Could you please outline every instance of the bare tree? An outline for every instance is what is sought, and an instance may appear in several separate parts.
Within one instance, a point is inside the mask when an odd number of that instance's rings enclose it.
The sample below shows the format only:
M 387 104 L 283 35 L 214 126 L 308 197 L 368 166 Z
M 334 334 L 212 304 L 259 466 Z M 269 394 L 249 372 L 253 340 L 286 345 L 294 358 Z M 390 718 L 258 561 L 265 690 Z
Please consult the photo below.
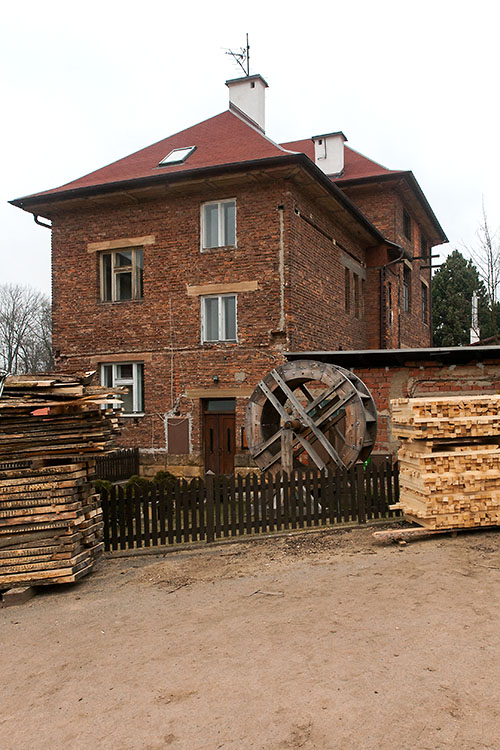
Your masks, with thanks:
M 24 373 L 50 370 L 52 365 L 51 342 L 51 314 L 50 302 L 47 296 L 29 286 L 9 284 L 0 285 L 0 367 L 4 370 L 11 373 Z
M 477 244 L 466 249 L 474 262 L 479 274 L 485 285 L 487 301 L 490 315 L 490 335 L 498 340 L 498 305 L 500 293 L 500 242 L 499 229 L 491 231 L 483 199 L 482 212 L 482 220 L 477 233 Z

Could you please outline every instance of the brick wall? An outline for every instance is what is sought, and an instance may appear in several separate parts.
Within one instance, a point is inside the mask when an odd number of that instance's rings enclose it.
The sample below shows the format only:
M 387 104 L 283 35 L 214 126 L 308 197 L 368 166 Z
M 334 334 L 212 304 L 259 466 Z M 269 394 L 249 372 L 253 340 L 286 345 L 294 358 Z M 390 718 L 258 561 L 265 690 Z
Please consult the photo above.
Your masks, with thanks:
M 366 267 L 364 314 L 358 318 L 346 312 L 344 294 L 345 255 L 357 257 L 362 264 L 381 265 L 387 258 L 385 250 L 373 248 L 367 253 L 343 223 L 291 182 L 283 180 L 247 181 L 229 186 L 194 187 L 182 194 L 172 191 L 167 198 L 130 202 L 122 196 L 113 203 L 87 203 L 82 209 L 58 212 L 53 218 L 53 291 L 54 343 L 58 368 L 63 371 L 88 370 L 103 362 L 136 361 L 144 363 L 145 415 L 123 418 L 122 446 L 140 446 L 150 474 L 162 467 L 187 476 L 199 473 L 203 466 L 201 389 L 213 399 L 219 393 L 236 398 L 236 467 L 248 467 L 248 452 L 241 447 L 241 433 L 248 396 L 264 374 L 284 360 L 283 351 L 306 349 L 361 349 L 380 346 L 380 271 Z M 144 246 L 144 295 L 142 300 L 100 303 L 98 253 L 88 251 L 88 244 L 154 234 L 154 243 Z M 200 297 L 187 291 L 187 285 L 229 284 L 256 280 L 258 289 L 238 292 L 238 342 L 200 344 Z M 205 201 L 237 198 L 237 247 L 200 252 L 200 205 Z M 191 451 L 188 455 L 166 454 L 166 419 L 175 409 L 175 414 L 188 420 Z M 397 272 L 391 276 L 396 289 L 398 282 Z
M 424 226 L 424 219 L 404 202 L 399 193 L 387 183 L 366 186 L 346 187 L 345 191 L 367 217 L 386 237 L 404 248 L 411 257 L 420 257 L 421 246 L 420 242 L 422 234 L 431 235 L 431 228 Z M 416 260 L 407 264 L 411 272 L 410 307 L 409 311 L 404 310 L 402 290 L 403 286 L 403 262 L 392 266 L 390 272 L 396 274 L 397 278 L 386 277 L 386 284 L 392 283 L 393 317 L 393 325 L 391 330 L 387 332 L 385 347 L 404 348 L 427 347 L 431 345 L 430 310 L 430 287 L 428 297 L 427 323 L 423 322 L 421 299 L 421 288 L 422 280 L 430 286 L 430 271 L 420 267 L 428 264 L 423 261 Z M 404 232 L 403 217 L 403 208 L 407 211 L 411 219 L 411 237 L 407 238 Z M 387 295 L 387 285 L 385 291 Z M 387 306 L 387 296 L 385 300 Z

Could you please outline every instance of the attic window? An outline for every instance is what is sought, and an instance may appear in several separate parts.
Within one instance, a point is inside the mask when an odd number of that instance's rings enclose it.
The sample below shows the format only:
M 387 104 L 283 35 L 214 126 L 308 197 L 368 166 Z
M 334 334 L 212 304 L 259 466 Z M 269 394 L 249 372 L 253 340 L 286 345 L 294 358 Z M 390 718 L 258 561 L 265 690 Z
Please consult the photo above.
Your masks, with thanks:
M 173 149 L 170 153 L 159 162 L 158 166 L 165 166 L 173 164 L 183 163 L 190 155 L 196 148 L 196 146 L 186 147 Z

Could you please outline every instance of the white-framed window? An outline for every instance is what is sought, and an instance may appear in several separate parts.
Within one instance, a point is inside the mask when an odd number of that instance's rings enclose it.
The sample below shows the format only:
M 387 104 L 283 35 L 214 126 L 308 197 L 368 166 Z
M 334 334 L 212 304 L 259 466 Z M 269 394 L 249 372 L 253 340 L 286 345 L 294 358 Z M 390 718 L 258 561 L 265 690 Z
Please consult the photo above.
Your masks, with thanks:
M 235 294 L 225 294 L 223 295 L 211 295 L 201 297 L 201 338 L 203 343 L 221 341 L 237 341 L 237 306 Z
M 207 203 L 201 205 L 201 250 L 227 246 L 236 246 L 236 201 L 233 199 Z
M 124 415 L 140 414 L 144 412 L 144 380 L 143 363 L 128 363 L 120 362 L 118 363 L 104 363 L 100 365 L 101 384 L 106 387 L 124 386 L 128 387 L 128 393 L 120 395 L 123 401 L 122 409 Z
M 139 299 L 143 297 L 143 247 L 125 248 L 110 252 L 105 252 L 100 255 L 101 301 L 106 302 L 110 301 L 114 302 Z

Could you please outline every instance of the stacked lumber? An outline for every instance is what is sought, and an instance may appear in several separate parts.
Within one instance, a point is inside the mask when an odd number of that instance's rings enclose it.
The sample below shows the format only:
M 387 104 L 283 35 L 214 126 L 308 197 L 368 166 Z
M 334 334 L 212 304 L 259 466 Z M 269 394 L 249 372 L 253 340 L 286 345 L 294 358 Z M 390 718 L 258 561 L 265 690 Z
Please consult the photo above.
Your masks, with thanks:
M 114 448 L 114 438 L 118 432 L 117 412 L 104 407 L 117 404 L 117 396 L 123 389 L 109 389 L 91 385 L 92 373 L 83 377 L 63 376 L 11 376 L 6 379 L 0 401 L 0 589 L 19 586 L 74 582 L 89 572 L 103 552 L 103 522 L 99 499 L 93 488 L 96 457 Z
M 474 396 L 398 399 L 391 401 L 393 435 L 403 440 L 398 453 L 400 496 L 398 507 L 403 510 L 406 518 L 430 529 L 465 528 L 500 524 L 500 396 L 483 394 Z

